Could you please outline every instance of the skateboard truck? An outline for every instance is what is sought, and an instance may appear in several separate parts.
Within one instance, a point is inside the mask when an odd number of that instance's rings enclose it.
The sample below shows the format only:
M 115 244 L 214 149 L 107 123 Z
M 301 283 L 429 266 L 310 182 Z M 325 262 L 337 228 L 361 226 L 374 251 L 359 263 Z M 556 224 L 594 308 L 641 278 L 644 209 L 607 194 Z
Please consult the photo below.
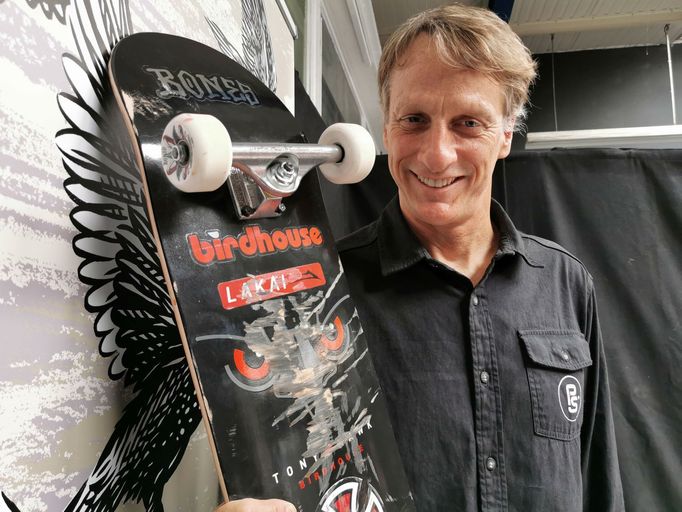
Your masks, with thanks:
M 329 162 L 334 163 L 343 160 L 343 150 L 336 145 L 245 143 L 232 143 L 233 154 L 232 169 L 227 178 L 229 189 L 240 219 L 278 216 L 286 210 L 282 200 L 296 191 L 304 175 L 316 166 Z
M 282 199 L 295 193 L 304 175 L 317 166 L 329 181 L 339 184 L 355 183 L 367 176 L 373 166 L 375 155 L 374 143 L 368 132 L 359 125 L 339 123 L 330 126 L 322 134 L 318 144 L 288 143 L 233 143 L 227 130 L 220 120 L 210 115 L 180 114 L 171 120 L 164 131 L 161 143 L 163 166 L 166 175 L 174 186 L 183 192 L 205 192 L 217 190 L 226 180 L 239 220 L 280 216 L 286 209 Z

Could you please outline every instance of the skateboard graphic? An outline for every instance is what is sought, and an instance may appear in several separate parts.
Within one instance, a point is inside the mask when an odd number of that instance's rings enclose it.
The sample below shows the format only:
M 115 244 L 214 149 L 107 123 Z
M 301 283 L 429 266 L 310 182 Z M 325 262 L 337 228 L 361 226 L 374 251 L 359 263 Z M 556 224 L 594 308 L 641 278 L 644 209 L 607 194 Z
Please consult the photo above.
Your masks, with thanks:
M 277 97 L 248 71 L 218 51 L 185 38 L 143 32 L 124 38 L 113 50 L 108 68 L 114 96 L 130 133 L 142 179 L 152 232 L 158 253 L 199 402 L 224 497 L 282 498 L 293 502 L 303 512 L 351 512 L 414 511 L 414 507 L 360 321 L 348 291 L 324 209 L 316 168 L 335 184 L 362 180 L 374 162 L 374 146 L 368 133 L 356 125 L 331 125 L 316 144 L 307 144 L 297 122 Z

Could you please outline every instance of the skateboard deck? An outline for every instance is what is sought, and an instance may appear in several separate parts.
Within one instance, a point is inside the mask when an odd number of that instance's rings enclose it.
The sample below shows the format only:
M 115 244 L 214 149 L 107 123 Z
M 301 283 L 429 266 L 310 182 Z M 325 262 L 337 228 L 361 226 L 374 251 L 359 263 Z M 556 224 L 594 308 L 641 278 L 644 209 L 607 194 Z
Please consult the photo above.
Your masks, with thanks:
M 299 124 L 277 97 L 252 74 L 219 52 L 185 38 L 143 32 L 123 39 L 113 50 L 108 69 L 116 103 L 124 114 L 140 169 L 151 227 L 207 430 L 223 493 L 229 499 L 278 497 L 293 502 L 299 511 L 343 512 L 410 511 L 414 508 L 360 321 L 348 291 L 324 209 L 316 171 L 305 173 L 296 191 L 271 208 L 272 217 L 252 218 L 254 208 L 233 206 L 249 201 L 223 184 L 214 191 L 190 193 L 179 191 L 166 175 L 179 176 L 188 169 L 173 164 L 162 141 L 168 123 L 179 114 L 210 114 L 229 130 L 232 143 L 305 143 Z M 223 149 L 209 143 L 206 158 Z M 236 157 L 228 174 L 240 175 Z

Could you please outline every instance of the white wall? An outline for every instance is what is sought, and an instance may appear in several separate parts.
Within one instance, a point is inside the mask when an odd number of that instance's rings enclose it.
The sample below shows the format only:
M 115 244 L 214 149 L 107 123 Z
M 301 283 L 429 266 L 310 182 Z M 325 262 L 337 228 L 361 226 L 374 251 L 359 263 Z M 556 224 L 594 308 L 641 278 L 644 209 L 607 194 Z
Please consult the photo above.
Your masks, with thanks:
M 380 106 L 377 82 L 377 69 L 380 52 L 379 40 L 370 0 L 307 0 L 307 16 L 314 12 L 318 23 L 324 18 L 361 115 L 361 123 L 372 133 L 378 153 L 383 151 L 382 132 L 383 119 Z M 306 22 L 306 65 L 304 82 L 313 102 L 320 111 L 321 91 L 317 82 L 322 71 L 322 36 L 321 28 L 312 29 L 309 18 Z M 350 15 L 353 9 L 355 16 Z

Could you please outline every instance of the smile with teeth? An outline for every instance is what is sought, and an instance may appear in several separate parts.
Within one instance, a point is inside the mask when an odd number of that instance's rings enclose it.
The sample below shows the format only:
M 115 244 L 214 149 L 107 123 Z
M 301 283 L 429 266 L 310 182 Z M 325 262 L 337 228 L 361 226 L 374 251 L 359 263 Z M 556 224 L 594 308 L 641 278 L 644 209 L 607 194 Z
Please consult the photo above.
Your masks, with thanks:
M 452 184 L 457 180 L 457 177 L 452 177 L 441 179 L 432 179 L 416 175 L 418 180 L 423 184 L 433 188 L 442 188 Z

